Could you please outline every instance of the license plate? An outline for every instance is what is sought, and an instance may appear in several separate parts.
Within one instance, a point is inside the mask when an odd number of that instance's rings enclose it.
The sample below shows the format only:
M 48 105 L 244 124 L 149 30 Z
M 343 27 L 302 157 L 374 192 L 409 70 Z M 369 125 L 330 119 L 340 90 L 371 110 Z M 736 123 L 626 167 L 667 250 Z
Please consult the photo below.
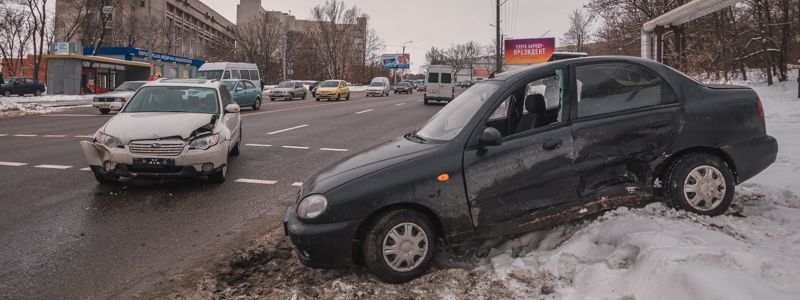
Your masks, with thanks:
M 137 166 L 144 167 L 158 167 L 175 166 L 175 159 L 159 158 L 133 158 L 133 164 Z
M 99 108 L 103 108 L 110 109 L 111 107 L 111 105 L 109 104 L 101 104 L 96 106 Z

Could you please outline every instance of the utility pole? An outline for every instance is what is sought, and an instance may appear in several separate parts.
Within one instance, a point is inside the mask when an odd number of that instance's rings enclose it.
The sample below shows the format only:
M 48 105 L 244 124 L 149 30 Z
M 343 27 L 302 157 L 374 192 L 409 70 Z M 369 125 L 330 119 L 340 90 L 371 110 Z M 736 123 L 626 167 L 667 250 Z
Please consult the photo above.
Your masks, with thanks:
M 147 61 L 150 66 L 150 76 L 153 76 L 152 50 L 152 37 L 153 31 L 152 8 L 152 0 L 148 0 L 147 7 L 148 5 L 148 27 L 149 25 L 147 40 Z
M 287 64 L 286 60 L 287 50 L 287 42 L 288 36 L 284 34 L 281 38 L 282 56 L 282 81 L 285 81 L 287 78 Z
M 496 0 L 496 22 L 495 26 L 496 30 L 496 64 L 495 73 L 499 73 L 502 72 L 502 66 L 501 39 L 501 31 L 500 22 L 501 24 L 500 15 L 500 9 L 501 5 L 500 0 Z

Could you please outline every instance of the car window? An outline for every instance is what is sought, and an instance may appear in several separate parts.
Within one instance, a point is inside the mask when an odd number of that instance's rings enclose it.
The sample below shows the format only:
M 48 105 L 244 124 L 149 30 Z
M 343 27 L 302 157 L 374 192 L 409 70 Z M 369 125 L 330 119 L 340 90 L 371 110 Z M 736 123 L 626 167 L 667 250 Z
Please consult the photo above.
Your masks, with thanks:
M 344 82 L 341 82 L 340 80 L 339 85 L 340 89 L 341 88 L 345 86 Z
M 578 104 L 578 116 L 583 117 L 622 111 L 661 104 L 672 100 L 670 96 L 664 96 L 671 93 L 661 78 L 642 67 L 637 65 L 618 63 L 604 63 L 576 67 L 576 85 Z
M 231 79 L 230 73 L 229 71 L 225 71 L 223 75 L 222 79 Z
M 152 86 L 148 87 L 142 87 L 128 103 L 125 107 L 123 112 L 127 113 L 144 112 L 175 112 L 196 113 L 217 114 L 219 111 L 217 94 L 215 90 L 210 88 L 189 87 L 175 86 Z
M 257 88 L 252 82 L 248 81 L 246 83 L 245 81 L 246 88 L 249 89 L 257 89 Z
M 336 81 L 325 81 L 320 84 L 320 87 L 324 87 L 329 88 L 333 87 L 333 88 L 337 87 L 339 83 Z
M 236 91 L 243 91 L 245 88 L 244 82 L 240 82 L 236 85 L 235 90 Z
M 241 75 L 239 70 L 231 70 L 231 77 L 234 79 L 241 79 Z
M 438 83 L 439 81 L 439 73 L 429 73 L 428 76 L 428 83 Z
M 484 104 L 498 90 L 502 83 L 494 81 L 488 81 L 476 85 L 462 93 L 444 107 L 435 115 L 421 128 L 417 131 L 417 135 L 427 140 L 451 140 L 459 134 L 470 120 L 474 117 L 476 113 Z
M 495 121 L 501 119 L 507 118 L 508 116 L 509 106 L 512 100 L 513 96 L 508 96 L 495 110 L 491 116 L 490 115 L 489 121 Z
M 198 71 L 196 74 L 196 78 L 201 79 L 220 79 L 220 78 L 223 74 L 223 70 L 205 70 L 203 71 Z M 225 71 L 226 77 L 225 76 L 226 80 L 229 76 L 229 73 Z
M 303 85 L 299 82 L 295 82 L 295 83 L 294 87 L 297 88 L 301 88 L 302 86 Z
M 250 79 L 253 80 L 260 80 L 260 78 L 259 74 L 257 70 L 250 70 Z
M 231 95 L 230 92 L 226 86 L 222 85 L 220 88 L 221 99 L 222 101 L 223 107 L 225 107 L 230 104 L 234 103 Z
M 450 73 L 441 73 L 441 83 L 451 83 L 452 81 L 452 74 Z
M 242 80 L 243 79 L 250 80 L 250 74 L 249 70 L 240 70 L 240 75 Z

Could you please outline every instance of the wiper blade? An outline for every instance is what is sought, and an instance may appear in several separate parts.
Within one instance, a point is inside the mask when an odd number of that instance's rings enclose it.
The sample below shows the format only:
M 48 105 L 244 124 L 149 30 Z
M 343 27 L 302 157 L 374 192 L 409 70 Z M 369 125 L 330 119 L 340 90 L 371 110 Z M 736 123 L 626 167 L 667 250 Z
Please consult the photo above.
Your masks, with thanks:
M 417 131 L 419 130 L 415 130 L 411 132 L 408 135 L 409 138 L 412 138 L 416 140 L 421 143 L 423 143 L 427 140 L 417 135 Z

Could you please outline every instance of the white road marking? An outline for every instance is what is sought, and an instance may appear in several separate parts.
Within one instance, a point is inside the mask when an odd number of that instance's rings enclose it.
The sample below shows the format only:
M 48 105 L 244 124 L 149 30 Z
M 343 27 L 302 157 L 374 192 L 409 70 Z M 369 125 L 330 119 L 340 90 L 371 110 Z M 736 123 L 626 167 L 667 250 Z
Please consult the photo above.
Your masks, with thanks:
M 16 134 L 13 136 L 18 137 L 35 137 L 38 135 L 34 134 Z
M 331 151 L 344 152 L 348 151 L 348 149 L 332 148 L 320 148 L 320 150 L 325 151 Z
M 245 144 L 246 146 L 261 147 L 270 147 L 273 145 L 263 144 Z
M 81 168 L 80 171 L 91 171 L 91 168 L 89 167 L 84 167 L 86 168 Z
M 39 165 L 35 166 L 36 168 L 53 169 L 60 169 L 60 170 L 72 168 L 72 166 L 60 165 L 56 165 L 42 164 L 44 165 Z
M 293 185 L 292 186 L 298 187 L 302 186 L 303 183 L 301 182 L 295 182 L 291 184 Z
M 235 180 L 235 182 L 246 183 L 263 184 L 267 185 L 271 185 L 277 183 L 277 181 L 268 180 L 248 179 L 243 178 Z
M 73 137 L 78 138 L 92 138 L 95 136 L 93 135 L 76 135 Z
M 0 138 L 1 137 L 7 136 L 7 134 L 0 134 Z
M 266 134 L 271 135 L 288 131 L 300 128 L 306 127 L 309 125 L 305 124 L 303 125 L 301 125 L 289 128 L 284 129 L 271 132 L 270 132 Z
M 0 166 L 11 166 L 15 167 L 27 165 L 27 163 L 9 162 L 0 161 Z
M 66 137 L 66 135 L 45 135 L 42 137 L 49 138 L 65 137 Z
M 396 103 L 398 104 L 394 104 L 397 106 L 403 105 L 406 103 Z
M 284 145 L 286 146 L 282 146 L 282 148 L 293 149 L 309 149 L 309 147 L 299 146 L 288 146 Z
M 419 102 L 424 101 L 422 99 L 418 99 L 420 100 L 416 100 Z
M 368 109 L 366 110 L 360 111 L 355 113 L 355 114 L 359 114 L 366 113 L 374 110 L 372 109 Z

